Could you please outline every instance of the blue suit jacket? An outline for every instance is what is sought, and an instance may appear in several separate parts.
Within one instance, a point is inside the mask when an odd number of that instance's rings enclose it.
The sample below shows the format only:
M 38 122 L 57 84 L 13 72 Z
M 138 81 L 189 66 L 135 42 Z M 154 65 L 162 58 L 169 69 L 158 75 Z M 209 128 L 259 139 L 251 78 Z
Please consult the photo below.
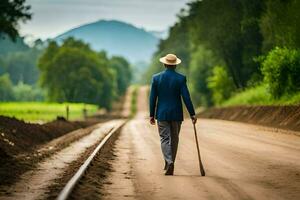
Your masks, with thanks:
M 150 97 L 150 117 L 154 117 L 159 121 L 183 121 L 183 113 L 181 96 L 186 106 L 188 111 L 191 116 L 195 115 L 195 112 L 186 83 L 186 77 L 183 75 L 178 73 L 173 69 L 166 69 L 165 71 L 155 74 L 152 78 Z

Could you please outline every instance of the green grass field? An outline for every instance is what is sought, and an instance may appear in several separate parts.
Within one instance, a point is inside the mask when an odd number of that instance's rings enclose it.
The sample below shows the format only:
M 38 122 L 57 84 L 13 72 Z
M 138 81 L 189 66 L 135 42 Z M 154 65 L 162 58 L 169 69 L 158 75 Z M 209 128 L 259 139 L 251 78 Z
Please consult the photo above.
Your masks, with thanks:
M 35 102 L 0 102 L 0 115 L 15 117 L 18 119 L 23 119 L 23 120 L 32 122 L 41 121 L 45 122 L 53 120 L 58 116 L 66 117 L 66 106 L 69 105 L 69 119 L 72 120 L 83 118 L 83 113 L 84 103 L 57 103 Z M 87 111 L 87 115 L 91 115 L 95 113 L 99 108 L 95 105 L 85 104 Z

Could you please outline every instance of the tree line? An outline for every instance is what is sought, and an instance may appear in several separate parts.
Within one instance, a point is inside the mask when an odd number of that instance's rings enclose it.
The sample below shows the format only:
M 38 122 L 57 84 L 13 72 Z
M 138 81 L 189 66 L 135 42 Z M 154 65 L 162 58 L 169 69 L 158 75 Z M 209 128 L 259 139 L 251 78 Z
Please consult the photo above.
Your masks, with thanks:
M 124 94 L 131 80 L 132 75 L 130 65 L 124 57 L 115 56 L 108 58 L 105 51 L 99 52 L 93 51 L 88 44 L 73 38 L 68 38 L 62 44 L 52 41 L 42 49 L 35 46 L 24 51 L 18 51 L 4 55 L 0 57 L 0 89 L 0 101 L 26 101 L 45 100 L 55 102 L 75 102 L 95 104 L 110 110 L 113 101 L 117 99 Z
M 263 85 L 274 99 L 287 95 L 292 95 L 300 91 L 300 55 L 299 51 L 300 43 L 300 36 L 299 32 L 300 24 L 300 1 L 294 0 L 254 0 L 250 1 L 244 0 L 199 0 L 188 3 L 186 9 L 182 9 L 177 17 L 177 21 L 169 30 L 169 35 L 167 39 L 161 40 L 157 51 L 153 57 L 152 62 L 146 74 L 149 81 L 152 74 L 162 70 L 158 58 L 171 51 L 182 58 L 183 62 L 179 70 L 188 75 L 192 96 L 197 105 L 208 106 L 219 105 L 236 94 L 251 88 Z
M 67 102 L 75 102 L 95 104 L 110 111 L 113 101 L 123 95 L 131 81 L 132 77 L 131 67 L 125 58 L 117 56 L 108 57 L 105 51 L 97 52 L 91 49 L 90 46 L 82 41 L 72 38 L 68 38 L 61 44 L 50 40 L 43 42 L 37 39 L 31 47 L 24 43 L 24 38 L 20 37 L 18 31 L 18 22 L 30 20 L 32 15 L 30 11 L 31 7 L 27 5 L 25 0 L 3 0 L 0 4 L 0 97 L 0 101 L 42 101 Z

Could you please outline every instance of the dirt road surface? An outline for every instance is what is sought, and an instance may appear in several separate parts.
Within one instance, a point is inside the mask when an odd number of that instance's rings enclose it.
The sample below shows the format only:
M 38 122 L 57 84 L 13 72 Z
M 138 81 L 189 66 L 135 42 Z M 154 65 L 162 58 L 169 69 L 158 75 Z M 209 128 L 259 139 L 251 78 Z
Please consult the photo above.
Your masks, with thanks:
M 141 86 L 138 97 L 138 113 L 134 119 L 128 122 L 123 129 L 116 145 L 118 157 L 112 165 L 114 169 L 109 176 L 109 184 L 104 186 L 105 199 L 233 199 L 240 199 L 244 200 L 257 199 L 286 199 L 293 200 L 300 199 L 300 137 L 286 131 L 241 123 L 218 120 L 209 120 L 199 119 L 197 126 L 201 152 L 204 165 L 206 169 L 207 177 L 201 177 L 199 172 L 195 142 L 191 123 L 188 119 L 183 122 L 177 159 L 175 165 L 175 176 L 163 176 L 163 158 L 161 153 L 159 137 L 156 126 L 151 126 L 148 122 L 147 88 Z

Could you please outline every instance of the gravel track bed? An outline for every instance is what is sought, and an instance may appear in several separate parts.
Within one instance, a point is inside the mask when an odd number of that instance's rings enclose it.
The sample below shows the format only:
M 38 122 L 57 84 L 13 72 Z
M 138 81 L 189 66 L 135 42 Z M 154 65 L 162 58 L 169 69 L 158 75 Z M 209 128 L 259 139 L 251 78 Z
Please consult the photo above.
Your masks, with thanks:
M 115 141 L 119 138 L 119 134 L 122 129 L 121 129 L 112 136 L 113 137 L 104 147 L 97 155 L 94 159 L 91 165 L 88 169 L 86 173 L 81 179 L 74 189 L 69 199 L 89 199 L 93 200 L 96 199 L 100 199 L 106 194 L 102 190 L 105 184 L 111 184 L 107 179 L 107 174 L 113 171 L 112 167 L 112 163 L 115 159 L 116 156 L 115 151 Z M 77 172 L 73 169 L 73 173 L 69 173 L 69 179 Z M 85 159 L 88 157 L 86 155 Z

